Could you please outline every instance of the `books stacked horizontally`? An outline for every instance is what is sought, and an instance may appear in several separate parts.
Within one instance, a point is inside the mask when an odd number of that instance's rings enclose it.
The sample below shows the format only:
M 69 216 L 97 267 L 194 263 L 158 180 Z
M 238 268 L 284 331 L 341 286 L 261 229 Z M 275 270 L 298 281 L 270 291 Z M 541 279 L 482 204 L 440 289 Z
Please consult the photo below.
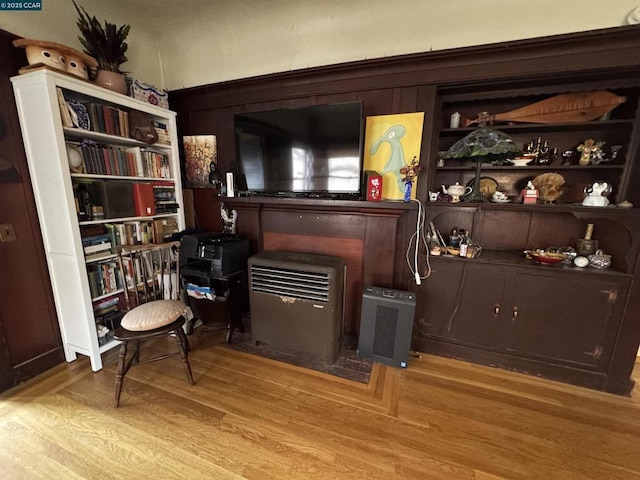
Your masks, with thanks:
M 156 212 L 160 214 L 171 213 L 177 212 L 179 205 L 177 202 L 175 190 L 175 185 L 171 182 L 163 182 L 158 181 L 152 182 L 153 190 L 153 195 L 155 200 Z
M 94 314 L 97 328 L 99 344 L 103 345 L 109 341 L 113 336 L 113 331 L 119 327 L 121 320 L 125 313 L 119 310 L 119 306 L 120 296 L 113 296 L 108 298 L 101 300 L 94 305 Z
M 164 145 L 169 145 L 171 143 L 167 125 L 161 122 L 156 121 L 152 121 L 153 126 L 156 132 L 158 137 L 157 144 Z
M 92 262 L 113 257 L 113 246 L 110 234 L 103 234 L 101 235 L 91 236 L 82 238 L 82 244 L 86 262 Z

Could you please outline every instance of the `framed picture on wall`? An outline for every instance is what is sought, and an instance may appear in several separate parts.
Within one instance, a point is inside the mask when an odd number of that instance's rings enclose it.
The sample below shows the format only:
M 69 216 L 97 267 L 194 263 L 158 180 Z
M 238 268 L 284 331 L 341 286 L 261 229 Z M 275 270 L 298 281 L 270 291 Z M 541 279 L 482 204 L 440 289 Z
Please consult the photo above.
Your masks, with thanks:
M 196 135 L 192 136 L 183 136 L 183 142 L 185 165 L 185 188 L 204 188 L 217 186 L 211 181 L 216 178 L 217 168 L 217 143 L 215 135 Z
M 364 160 L 364 170 L 377 171 L 382 177 L 382 199 L 395 200 L 403 199 L 405 187 L 400 169 L 409 166 L 413 158 L 419 159 L 421 146 L 424 118 L 424 112 L 375 116 L 366 117 Z M 414 179 L 411 198 L 415 198 L 417 184 Z

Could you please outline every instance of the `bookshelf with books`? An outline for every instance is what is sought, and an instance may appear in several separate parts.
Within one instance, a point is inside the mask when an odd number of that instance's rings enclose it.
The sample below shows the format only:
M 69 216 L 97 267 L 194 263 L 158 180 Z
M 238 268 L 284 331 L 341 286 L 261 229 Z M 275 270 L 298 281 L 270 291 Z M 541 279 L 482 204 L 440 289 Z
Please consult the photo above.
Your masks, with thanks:
M 102 88 L 83 80 L 47 70 L 39 70 L 12 78 L 31 179 L 33 187 L 65 353 L 66 361 L 74 361 L 79 353 L 88 356 L 94 372 L 102 368 L 101 354 L 118 345 L 111 337 L 126 304 L 123 294 L 125 282 L 119 259 L 120 249 L 167 242 L 173 233 L 185 229 L 175 113 Z M 150 131 L 157 140 L 152 145 L 142 141 Z

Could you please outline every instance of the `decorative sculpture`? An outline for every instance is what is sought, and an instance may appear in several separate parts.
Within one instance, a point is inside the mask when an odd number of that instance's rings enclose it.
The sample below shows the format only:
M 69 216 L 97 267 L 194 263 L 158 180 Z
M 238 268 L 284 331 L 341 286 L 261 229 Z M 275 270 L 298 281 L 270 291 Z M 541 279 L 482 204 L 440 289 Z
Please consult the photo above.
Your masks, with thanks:
M 237 210 L 234 209 L 229 212 L 228 207 L 223 203 L 221 203 L 220 206 L 221 217 L 224 223 L 223 228 L 223 232 L 229 234 L 235 234 L 236 230 Z

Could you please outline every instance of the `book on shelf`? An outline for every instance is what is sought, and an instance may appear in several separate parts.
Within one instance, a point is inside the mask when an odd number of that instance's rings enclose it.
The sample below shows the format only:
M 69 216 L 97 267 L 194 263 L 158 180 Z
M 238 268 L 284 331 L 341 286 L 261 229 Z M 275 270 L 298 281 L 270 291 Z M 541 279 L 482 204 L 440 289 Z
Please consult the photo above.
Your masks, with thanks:
M 81 156 L 85 172 L 89 174 L 144 177 L 155 178 L 171 178 L 171 169 L 169 165 L 169 156 L 165 153 L 150 149 L 143 149 L 139 147 L 125 147 L 98 143 L 91 140 L 85 140 L 80 143 L 79 152 Z M 76 146 L 77 142 L 66 142 L 70 145 Z
M 152 124 L 157 135 L 158 139 L 156 143 L 164 145 L 171 145 L 171 140 L 167 124 L 157 121 L 152 121 Z
M 177 220 L 174 218 L 165 218 L 163 219 L 158 219 L 153 221 L 153 243 L 159 244 L 164 243 L 171 240 L 172 236 L 179 231 Z
M 109 243 L 87 246 L 83 248 L 84 250 L 85 257 L 90 258 L 88 257 L 102 256 L 113 253 L 112 244 L 109 242 Z
M 136 176 L 143 177 L 144 175 L 142 152 L 141 147 L 131 147 L 124 150 L 127 154 L 127 158 L 130 164 L 130 171 L 132 172 L 132 176 Z
M 129 113 L 123 109 L 95 102 L 84 103 L 90 119 L 91 130 L 101 133 L 128 138 L 129 138 L 128 118 Z
M 114 254 L 108 251 L 101 251 L 103 252 L 98 252 L 86 255 L 85 256 L 85 263 L 86 263 L 101 262 L 99 261 L 110 259 L 114 257 Z
M 175 186 L 173 182 L 159 181 L 155 181 L 153 184 L 153 190 L 156 207 L 156 213 L 173 213 L 177 212 L 179 205 L 176 198 Z
M 93 215 L 91 197 L 91 193 L 87 184 L 74 182 L 73 185 L 73 193 L 77 216 L 79 221 L 88 221 L 93 219 Z
M 83 247 L 85 255 L 90 255 L 98 253 L 104 254 L 106 252 L 112 253 L 112 246 L 110 240 L 109 242 L 91 245 L 88 245 Z
M 171 171 L 169 163 L 169 158 L 167 154 L 163 152 L 159 152 L 155 150 L 146 148 L 141 150 L 143 165 L 143 176 L 155 178 L 171 178 Z
M 85 254 L 93 253 L 107 249 L 112 249 L 111 236 L 107 233 L 91 236 L 86 236 L 82 238 L 82 243 Z
M 125 232 L 124 237 L 126 241 L 126 245 L 133 245 L 148 244 L 152 242 L 152 221 L 130 221 L 123 223 Z
M 110 241 L 114 248 L 118 246 L 123 245 L 122 240 L 124 233 L 124 228 L 122 224 L 113 224 L 109 223 L 104 225 L 108 234 L 110 238 Z
M 72 127 L 74 126 L 69 108 L 61 88 L 56 86 L 56 89 L 58 104 L 61 116 L 62 123 L 64 127 Z
M 122 319 L 126 312 L 120 311 L 117 307 L 110 311 L 95 317 L 96 323 L 106 326 L 109 330 L 113 331 L 117 329 L 120 325 Z
M 150 183 L 137 182 L 133 184 L 133 191 L 135 207 L 137 216 L 152 216 L 156 214 L 156 207 L 154 195 L 153 185 Z
M 93 307 L 94 314 L 101 315 L 108 312 L 118 308 L 119 303 L 120 299 L 118 296 L 112 296 L 101 300 L 95 303 Z

